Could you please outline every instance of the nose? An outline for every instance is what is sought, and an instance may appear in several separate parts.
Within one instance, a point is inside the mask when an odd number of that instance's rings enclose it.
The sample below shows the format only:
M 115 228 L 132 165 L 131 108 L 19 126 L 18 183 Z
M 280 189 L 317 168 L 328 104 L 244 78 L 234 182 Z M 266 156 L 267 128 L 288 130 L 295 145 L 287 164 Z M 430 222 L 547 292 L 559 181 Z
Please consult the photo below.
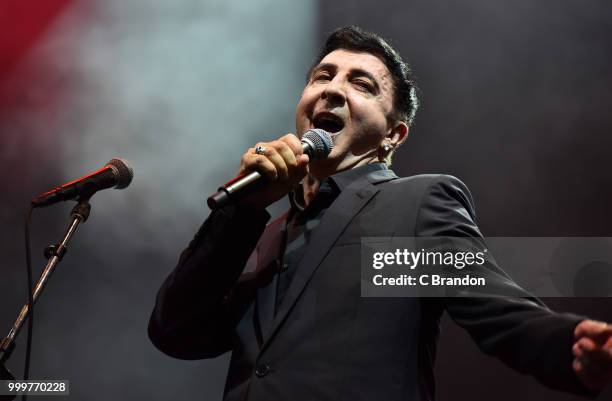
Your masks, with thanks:
M 328 82 L 323 91 L 321 95 L 321 99 L 327 100 L 330 106 L 343 106 L 346 100 L 346 96 L 345 91 L 343 85 L 338 76 Z

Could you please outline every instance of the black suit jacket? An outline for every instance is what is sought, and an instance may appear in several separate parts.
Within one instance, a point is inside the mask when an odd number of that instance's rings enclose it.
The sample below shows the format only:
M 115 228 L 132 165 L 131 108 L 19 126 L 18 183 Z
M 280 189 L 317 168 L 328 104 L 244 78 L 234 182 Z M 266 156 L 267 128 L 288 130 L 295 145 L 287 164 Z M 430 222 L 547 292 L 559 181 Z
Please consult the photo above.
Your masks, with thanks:
M 210 358 L 233 350 L 225 391 L 225 400 L 352 400 L 416 401 L 434 399 L 433 368 L 441 314 L 446 310 L 452 319 L 466 330 L 485 353 L 496 356 L 518 371 L 533 375 L 544 384 L 558 389 L 586 394 L 571 368 L 572 332 L 581 317 L 553 313 L 526 292 L 522 298 L 364 298 L 360 296 L 360 241 L 362 236 L 482 236 L 475 223 L 473 202 L 467 188 L 456 178 L 443 175 L 422 175 L 399 179 L 392 171 L 382 168 L 358 179 L 345 188 L 327 210 L 299 264 L 279 310 L 274 316 L 275 280 L 284 216 L 266 226 L 268 213 L 233 207 L 211 214 L 182 255 L 177 267 L 161 286 L 149 326 L 149 337 L 159 349 L 171 356 L 186 359 Z M 495 273 L 501 272 L 494 264 L 488 267 Z

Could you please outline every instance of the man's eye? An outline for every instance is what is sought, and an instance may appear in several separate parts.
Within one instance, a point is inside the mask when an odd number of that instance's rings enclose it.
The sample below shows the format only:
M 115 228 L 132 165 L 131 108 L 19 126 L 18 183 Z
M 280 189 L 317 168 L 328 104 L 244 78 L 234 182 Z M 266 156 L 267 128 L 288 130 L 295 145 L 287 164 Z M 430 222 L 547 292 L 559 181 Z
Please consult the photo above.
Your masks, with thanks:
M 359 88 L 363 90 L 365 90 L 369 92 L 372 92 L 372 86 L 369 82 L 361 80 L 356 80 L 352 82 Z
M 327 73 L 317 73 L 313 78 L 314 81 L 325 81 L 331 79 L 330 75 Z

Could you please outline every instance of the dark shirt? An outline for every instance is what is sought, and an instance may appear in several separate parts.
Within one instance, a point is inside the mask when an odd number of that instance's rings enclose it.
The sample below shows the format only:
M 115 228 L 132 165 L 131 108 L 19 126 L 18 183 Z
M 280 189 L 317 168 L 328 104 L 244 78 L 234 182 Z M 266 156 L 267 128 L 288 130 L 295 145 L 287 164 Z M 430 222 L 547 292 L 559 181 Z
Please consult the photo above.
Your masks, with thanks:
M 305 209 L 299 202 L 304 198 L 301 190 L 289 194 L 291 206 L 291 211 L 285 228 L 286 242 L 285 250 L 280 269 L 278 273 L 275 309 L 275 313 L 279 308 L 303 255 L 310 241 L 315 229 L 319 224 L 327 209 L 345 188 L 357 179 L 375 171 L 386 170 L 386 163 L 373 163 L 337 173 L 327 178 L 321 182 L 318 193 Z

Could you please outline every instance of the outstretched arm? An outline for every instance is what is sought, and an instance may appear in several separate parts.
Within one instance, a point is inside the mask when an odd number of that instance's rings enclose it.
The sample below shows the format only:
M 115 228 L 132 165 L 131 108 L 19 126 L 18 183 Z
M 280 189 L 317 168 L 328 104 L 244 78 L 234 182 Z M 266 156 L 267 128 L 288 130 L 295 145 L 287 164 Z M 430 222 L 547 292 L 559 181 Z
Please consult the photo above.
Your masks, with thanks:
M 454 321 L 467 330 L 481 350 L 500 359 L 518 372 L 532 375 L 540 382 L 552 388 L 585 395 L 592 395 L 594 390 L 601 387 L 588 385 L 592 373 L 586 373 L 587 366 L 575 364 L 572 368 L 572 348 L 575 330 L 580 339 L 575 351 L 595 347 L 595 342 L 582 328 L 584 318 L 579 316 L 552 312 L 540 301 L 514 283 L 493 260 L 488 260 L 487 268 L 489 277 L 487 283 L 492 282 L 500 288 L 508 287 L 517 296 L 509 297 L 451 297 L 446 299 L 446 310 Z M 431 184 L 421 204 L 416 235 L 426 237 L 471 237 L 476 242 L 484 240 L 476 224 L 472 199 L 465 185 L 454 177 L 444 176 Z M 578 365 L 583 367 L 583 373 L 579 373 Z

